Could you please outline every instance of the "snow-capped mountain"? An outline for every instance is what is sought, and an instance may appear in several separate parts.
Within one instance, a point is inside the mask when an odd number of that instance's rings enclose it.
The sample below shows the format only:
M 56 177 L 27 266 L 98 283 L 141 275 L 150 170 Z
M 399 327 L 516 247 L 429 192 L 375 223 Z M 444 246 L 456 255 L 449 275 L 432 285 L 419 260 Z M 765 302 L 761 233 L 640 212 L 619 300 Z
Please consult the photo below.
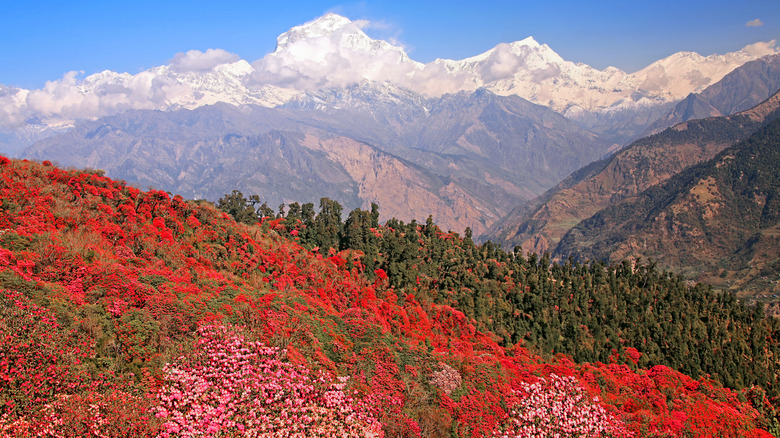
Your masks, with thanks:
M 321 52 L 314 53 L 305 51 L 306 48 L 313 48 L 312 41 L 322 38 L 326 39 L 329 43 L 335 43 L 332 47 L 338 51 L 346 50 L 365 53 L 374 57 L 383 57 L 387 55 L 392 58 L 396 58 L 399 63 L 407 63 L 417 68 L 422 68 L 422 64 L 410 59 L 403 49 L 385 41 L 372 39 L 360 29 L 360 27 L 345 17 L 330 13 L 318 19 L 303 25 L 294 27 L 277 38 L 277 46 L 272 56 L 282 56 L 282 54 L 288 54 L 298 61 L 310 61 L 314 59 L 320 62 L 331 53 Z
M 538 43 L 532 36 L 523 40 L 507 44 L 500 44 L 484 53 L 471 58 L 458 61 L 450 60 L 439 60 L 433 61 L 444 67 L 448 73 L 455 76 L 466 74 L 472 77 L 476 87 L 484 87 L 500 95 L 517 95 L 535 103 L 544 105 L 562 113 L 574 105 L 589 110 L 608 107 L 625 96 L 625 91 L 619 88 L 621 81 L 626 77 L 626 73 L 616 68 L 608 68 L 602 71 L 581 63 L 577 64 L 563 59 L 547 45 Z
M 294 27 L 277 38 L 277 46 L 275 51 L 253 64 L 256 70 L 254 77 L 256 84 L 272 84 L 288 88 L 310 90 L 346 85 L 363 81 L 386 81 L 404 83 L 424 68 L 424 65 L 412 60 L 401 47 L 395 46 L 385 41 L 372 39 L 360 29 L 358 25 L 346 18 L 335 14 L 330 13 L 318 19 L 300 26 Z
M 693 52 L 680 52 L 658 61 L 637 72 L 630 74 L 613 67 L 599 70 L 585 64 L 565 60 L 548 46 L 529 37 L 524 40 L 508 44 L 501 44 L 480 55 L 462 60 L 435 60 L 454 76 L 466 74 L 471 75 L 474 86 L 487 88 L 499 95 L 516 95 L 574 117 L 581 111 L 611 111 L 639 106 L 650 106 L 679 100 L 691 93 L 695 93 L 718 81 L 731 71 L 747 62 L 777 52 L 773 43 L 765 44 L 759 43 L 725 55 L 711 55 L 706 57 Z
M 611 114 L 668 104 L 705 88 L 745 62 L 777 52 L 773 42 L 754 44 L 732 54 L 704 56 L 689 52 L 676 53 L 632 74 L 610 67 L 602 70 L 563 59 L 551 48 L 530 38 L 511 43 L 503 43 L 479 55 L 461 60 L 440 59 L 424 64 L 412 60 L 402 48 L 385 41 L 370 38 L 361 28 L 361 24 L 334 13 L 290 29 L 278 37 L 276 51 L 252 63 L 222 49 L 196 50 L 178 54 L 168 64 L 134 74 L 106 71 L 81 78 L 74 71 L 34 91 L 0 86 L 0 125 L 6 132 L 23 128 L 30 119 L 38 120 L 45 127 L 62 129 L 81 119 L 92 119 L 133 109 L 191 109 L 220 102 L 237 105 L 253 104 L 271 107 L 283 104 L 304 93 L 361 83 L 390 83 L 427 97 L 486 88 L 499 95 L 515 95 L 550 108 L 584 124 L 599 114 Z
M 697 93 L 720 80 L 727 74 L 743 64 L 761 57 L 777 53 L 773 42 L 767 43 L 758 43 L 745 47 L 739 51 L 728 53 L 724 55 L 714 54 L 706 57 L 694 52 L 679 52 L 653 63 L 641 70 L 628 76 L 625 83 L 642 93 L 646 93 L 650 97 L 668 102 L 682 99 L 690 93 Z

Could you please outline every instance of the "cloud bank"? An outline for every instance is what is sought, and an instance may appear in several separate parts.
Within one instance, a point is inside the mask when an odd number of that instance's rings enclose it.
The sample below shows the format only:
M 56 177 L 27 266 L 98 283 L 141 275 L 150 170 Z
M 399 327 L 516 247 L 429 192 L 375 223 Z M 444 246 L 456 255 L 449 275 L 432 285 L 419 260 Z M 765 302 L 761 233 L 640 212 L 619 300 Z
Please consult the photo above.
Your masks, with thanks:
M 778 49 L 776 46 L 776 40 L 772 40 L 765 42 L 757 42 L 746 46 L 740 51 L 747 53 L 752 56 L 757 57 L 761 57 L 778 53 Z
M 161 75 L 153 69 L 134 75 L 105 72 L 90 76 L 81 81 L 78 76 L 80 72 L 69 72 L 57 81 L 48 81 L 42 89 L 30 91 L 24 102 L 25 111 L 45 118 L 52 118 L 56 120 L 72 120 L 97 117 L 113 114 L 130 109 L 155 109 L 163 107 L 167 101 L 192 92 L 187 85 L 177 82 L 172 78 Z

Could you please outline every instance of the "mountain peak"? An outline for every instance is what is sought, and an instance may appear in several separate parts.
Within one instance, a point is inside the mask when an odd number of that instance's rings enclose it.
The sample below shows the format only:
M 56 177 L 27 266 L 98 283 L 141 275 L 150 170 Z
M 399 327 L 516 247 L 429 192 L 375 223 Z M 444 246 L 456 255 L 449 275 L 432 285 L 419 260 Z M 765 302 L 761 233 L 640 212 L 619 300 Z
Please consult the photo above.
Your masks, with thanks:
M 522 45 L 532 47 L 540 47 L 540 45 L 535 39 L 533 36 L 529 36 L 524 39 L 519 41 L 514 42 L 514 44 L 518 45 Z
M 305 29 L 310 36 L 326 35 L 350 25 L 354 23 L 351 20 L 343 16 L 333 13 L 328 13 L 323 16 L 299 26 L 294 27 L 293 29 L 299 28 L 301 29 Z
M 335 14 L 327 14 L 315 20 L 293 28 L 277 37 L 277 49 L 255 64 L 255 69 L 261 71 L 266 83 L 275 83 L 285 87 L 295 87 L 304 90 L 346 85 L 364 80 L 381 81 L 404 78 L 421 69 L 422 65 L 410 59 L 403 49 L 383 40 L 373 39 L 361 30 L 361 24 Z
M 330 36 L 339 31 L 346 31 L 346 33 L 357 34 L 367 37 L 357 25 L 347 18 L 334 13 L 328 13 L 323 16 L 299 26 L 295 26 L 277 38 L 277 51 L 297 41 L 304 39 Z

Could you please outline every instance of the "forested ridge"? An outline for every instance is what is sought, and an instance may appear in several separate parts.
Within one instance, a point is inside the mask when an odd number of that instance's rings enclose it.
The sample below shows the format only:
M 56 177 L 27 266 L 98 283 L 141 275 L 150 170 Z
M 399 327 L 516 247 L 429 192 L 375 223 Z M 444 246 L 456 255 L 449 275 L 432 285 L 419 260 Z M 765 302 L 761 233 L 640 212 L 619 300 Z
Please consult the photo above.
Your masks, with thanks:
M 425 223 L 406 223 L 393 219 L 380 226 L 378 206 L 372 205 L 372 211 L 352 210 L 342 224 L 340 204 L 324 197 L 316 214 L 313 204 L 293 205 L 276 214 L 266 206 L 258 209 L 266 226 L 311 248 L 341 250 L 359 250 L 368 276 L 379 268 L 386 274 L 391 285 L 421 301 L 453 306 L 478 322 L 480 328 L 494 334 L 501 345 L 508 346 L 520 343 L 548 358 L 562 352 L 578 362 L 630 361 L 633 356 L 640 366 L 664 364 L 692 376 L 710 375 L 728 387 L 737 389 L 757 385 L 767 389 L 772 396 L 779 396 L 778 377 L 780 363 L 780 320 L 766 316 L 762 304 L 751 306 L 737 300 L 733 293 L 715 293 L 705 284 L 693 284 L 682 277 L 660 269 L 651 261 L 622 262 L 617 264 L 565 262 L 551 263 L 549 256 L 506 251 L 489 242 L 477 246 L 471 239 L 470 229 L 462 237 L 456 233 L 442 231 L 430 219 Z M 251 202 L 241 203 L 242 195 L 235 193 L 223 198 L 220 205 L 226 209 L 230 198 L 251 209 Z
M 651 187 L 624 201 L 606 208 L 579 223 L 563 236 L 554 253 L 562 255 L 569 254 L 581 259 L 616 260 L 628 254 L 654 258 L 660 266 L 675 270 L 691 278 L 704 279 L 715 288 L 734 291 L 741 297 L 768 302 L 777 294 L 780 275 L 780 262 L 777 249 L 780 242 L 777 231 L 780 226 L 780 169 L 777 164 L 780 159 L 780 119 L 775 118 L 744 140 L 730 146 L 711 159 L 686 169 L 662 183 Z

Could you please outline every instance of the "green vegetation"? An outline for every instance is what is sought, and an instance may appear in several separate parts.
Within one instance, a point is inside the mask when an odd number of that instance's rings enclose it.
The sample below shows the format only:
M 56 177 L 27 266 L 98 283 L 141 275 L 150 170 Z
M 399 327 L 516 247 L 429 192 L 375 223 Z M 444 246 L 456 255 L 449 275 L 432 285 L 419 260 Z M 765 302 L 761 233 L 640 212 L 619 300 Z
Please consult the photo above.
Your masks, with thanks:
M 609 260 L 616 262 L 630 254 L 655 259 L 661 267 L 685 274 L 690 278 L 705 278 L 718 288 L 730 289 L 747 294 L 747 288 L 767 293 L 778 289 L 772 282 L 780 279 L 777 262 L 777 248 L 780 241 L 773 231 L 780 225 L 780 147 L 780 119 L 776 119 L 745 140 L 725 149 L 711 160 L 688 168 L 668 180 L 618 204 L 608 207 L 582 222 L 563 237 L 554 253 L 560 256 L 573 255 L 582 260 Z
M 423 224 L 413 221 L 407 224 L 393 219 L 378 227 L 376 206 L 370 211 L 353 210 L 344 224 L 332 213 L 341 209 L 334 201 L 323 199 L 324 213 L 302 220 L 294 216 L 280 214 L 267 226 L 321 252 L 351 249 L 363 252 L 361 260 L 367 276 L 387 275 L 389 282 L 401 296 L 411 295 L 419 302 L 452 306 L 477 322 L 480 329 L 494 333 L 500 344 L 506 346 L 522 344 L 547 358 L 563 353 L 580 362 L 632 362 L 632 354 L 640 367 L 663 364 L 695 377 L 709 374 L 727 386 L 738 389 L 760 384 L 773 396 L 780 395 L 777 374 L 780 369 L 780 321 L 765 317 L 762 306 L 748 307 L 731 293 L 718 294 L 702 283 L 692 286 L 681 277 L 661 270 L 652 262 L 620 263 L 613 265 L 598 263 L 582 264 L 569 260 L 564 263 L 551 263 L 548 255 L 509 253 L 490 242 L 476 246 L 466 230 L 466 238 L 440 230 L 430 218 Z

